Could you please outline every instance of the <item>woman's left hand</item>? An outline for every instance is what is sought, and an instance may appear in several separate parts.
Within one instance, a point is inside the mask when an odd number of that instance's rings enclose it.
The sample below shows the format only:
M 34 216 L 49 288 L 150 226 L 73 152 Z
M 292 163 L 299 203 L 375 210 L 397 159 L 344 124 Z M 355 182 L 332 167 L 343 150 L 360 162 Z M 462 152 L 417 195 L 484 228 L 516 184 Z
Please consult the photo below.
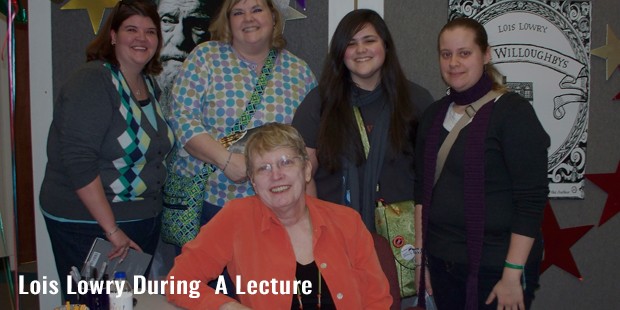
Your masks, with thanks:
M 142 249 L 132 240 L 119 228 L 117 232 L 108 236 L 108 240 L 113 244 L 113 250 L 108 254 L 108 258 L 112 259 L 116 257 L 121 257 L 121 259 L 125 259 L 129 251 L 129 248 L 132 248 L 142 253 Z
M 503 277 L 494 287 L 487 299 L 485 303 L 488 304 L 492 303 L 496 297 L 498 301 L 498 309 L 525 310 L 523 294 L 523 289 L 519 280 L 509 279 Z
M 223 172 L 229 179 L 236 183 L 242 183 L 247 181 L 247 174 L 245 160 L 245 155 L 237 153 L 232 153 L 230 160 L 227 165 Z

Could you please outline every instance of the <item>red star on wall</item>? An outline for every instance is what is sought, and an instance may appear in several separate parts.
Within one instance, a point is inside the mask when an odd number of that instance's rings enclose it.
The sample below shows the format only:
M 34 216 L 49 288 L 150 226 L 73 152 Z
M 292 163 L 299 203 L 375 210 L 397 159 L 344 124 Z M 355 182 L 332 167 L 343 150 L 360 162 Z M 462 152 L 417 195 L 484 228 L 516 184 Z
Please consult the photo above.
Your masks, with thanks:
M 545 208 L 542 229 L 544 241 L 544 257 L 541 266 L 540 274 L 547 270 L 551 265 L 555 265 L 560 268 L 568 272 L 581 280 L 582 279 L 577 266 L 571 253 L 570 248 L 590 230 L 595 225 L 590 225 L 575 227 L 561 229 L 558 223 L 552 208 L 548 201 Z
M 615 173 L 599 174 L 586 174 L 586 178 L 587 178 L 603 190 L 608 194 L 607 200 L 598 226 L 602 225 L 615 215 L 620 212 L 620 162 L 619 162 Z

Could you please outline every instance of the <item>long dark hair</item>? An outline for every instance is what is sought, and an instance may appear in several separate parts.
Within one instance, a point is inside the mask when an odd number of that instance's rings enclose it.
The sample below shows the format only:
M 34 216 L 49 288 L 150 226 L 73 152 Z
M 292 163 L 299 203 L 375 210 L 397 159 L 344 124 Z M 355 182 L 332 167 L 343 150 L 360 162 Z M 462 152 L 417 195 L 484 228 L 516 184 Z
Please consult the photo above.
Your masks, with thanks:
M 158 44 L 155 54 L 143 69 L 144 73 L 155 75 L 160 73 L 163 69 L 160 59 L 160 54 L 162 46 L 162 37 L 160 19 L 156 4 L 151 0 L 121 0 L 115 6 L 103 26 L 99 31 L 96 37 L 91 41 L 86 50 L 87 61 L 99 60 L 106 61 L 117 66 L 119 65 L 115 52 L 114 46 L 111 43 L 111 30 L 118 31 L 122 23 L 127 19 L 135 15 L 138 15 L 150 18 L 153 22 L 157 30 Z
M 328 54 L 325 61 L 319 85 L 319 92 L 321 100 L 321 117 L 318 141 L 318 159 L 327 170 L 333 172 L 341 167 L 341 159 L 343 155 L 354 160 L 359 164 L 364 160 L 364 152 L 350 102 L 353 83 L 350 72 L 343 61 L 346 50 L 350 41 L 356 33 L 368 25 L 373 26 L 384 44 L 385 52 L 385 59 L 381 69 L 381 81 L 378 87 L 382 87 L 387 97 L 387 102 L 391 107 L 391 111 L 389 132 L 390 144 L 395 152 L 406 151 L 410 146 L 409 140 L 412 135 L 409 128 L 414 128 L 417 123 L 411 104 L 408 83 L 400 65 L 392 37 L 386 24 L 379 14 L 374 11 L 366 9 L 359 9 L 348 13 L 339 23 L 331 40 Z M 353 152 L 348 151 L 352 146 Z

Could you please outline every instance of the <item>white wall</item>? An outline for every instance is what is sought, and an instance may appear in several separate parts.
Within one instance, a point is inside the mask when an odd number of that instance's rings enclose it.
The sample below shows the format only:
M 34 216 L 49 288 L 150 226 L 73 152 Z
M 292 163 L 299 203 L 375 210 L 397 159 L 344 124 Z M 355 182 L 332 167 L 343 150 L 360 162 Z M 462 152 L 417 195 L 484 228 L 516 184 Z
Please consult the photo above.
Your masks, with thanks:
M 48 280 L 58 280 L 49 239 L 44 220 L 41 213 L 38 199 L 46 162 L 46 139 L 52 117 L 52 108 L 53 96 L 52 92 L 51 23 L 50 1 L 37 1 L 36 5 L 31 2 L 28 12 L 29 27 L 30 65 L 31 129 L 32 140 L 33 192 L 35 204 L 35 215 L 37 260 L 38 276 L 40 281 L 44 275 Z M 61 304 L 60 294 L 56 295 L 39 295 L 40 309 L 48 309 Z

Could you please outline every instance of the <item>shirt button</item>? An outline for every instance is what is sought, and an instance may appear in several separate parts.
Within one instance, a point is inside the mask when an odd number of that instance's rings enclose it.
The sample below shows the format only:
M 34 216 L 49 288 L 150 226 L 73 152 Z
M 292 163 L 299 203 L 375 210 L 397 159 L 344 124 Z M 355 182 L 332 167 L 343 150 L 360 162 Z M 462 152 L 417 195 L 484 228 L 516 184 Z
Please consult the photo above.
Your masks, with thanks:
M 323 269 L 327 268 L 327 264 L 326 263 L 322 263 L 321 262 L 320 267 Z
M 337 299 L 341 300 L 343 298 L 343 294 L 342 293 L 338 293 L 336 297 L 337 297 Z

